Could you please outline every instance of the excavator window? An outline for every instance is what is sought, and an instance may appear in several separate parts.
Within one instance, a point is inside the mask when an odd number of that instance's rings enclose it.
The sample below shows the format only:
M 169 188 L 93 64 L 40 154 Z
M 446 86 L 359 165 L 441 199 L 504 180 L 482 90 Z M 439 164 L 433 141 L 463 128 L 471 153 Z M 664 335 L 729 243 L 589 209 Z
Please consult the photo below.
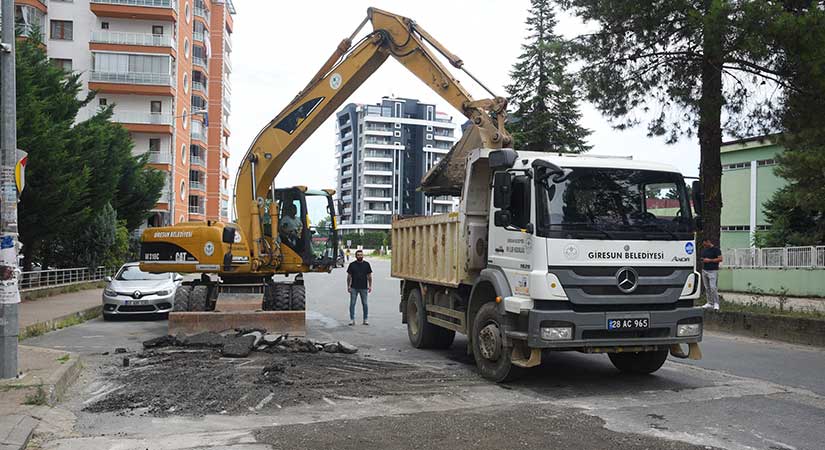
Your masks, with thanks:
M 300 208 L 301 204 L 300 200 L 287 197 L 280 202 L 279 235 L 281 242 L 286 244 L 298 253 L 303 249 L 303 224 L 301 219 Z

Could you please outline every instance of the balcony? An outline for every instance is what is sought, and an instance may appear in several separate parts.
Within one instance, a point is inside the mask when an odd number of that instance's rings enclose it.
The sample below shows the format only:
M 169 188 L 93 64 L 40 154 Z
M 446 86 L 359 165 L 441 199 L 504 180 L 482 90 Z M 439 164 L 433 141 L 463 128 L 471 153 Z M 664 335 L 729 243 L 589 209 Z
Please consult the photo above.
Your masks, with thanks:
M 192 58 L 193 60 L 193 64 L 196 66 L 201 67 L 204 71 L 208 71 L 208 67 L 206 58 L 199 56 L 194 56 L 194 54 Z
M 226 71 L 227 72 L 231 73 L 233 71 L 232 66 L 231 60 L 228 53 L 223 55 L 223 60 Z
M 162 152 L 150 151 L 147 152 L 148 158 L 147 162 L 153 164 L 171 164 L 171 152 Z
M 129 19 L 177 21 L 177 0 L 90 0 L 90 10 L 96 15 L 100 17 L 109 17 Z
M 199 191 L 204 192 L 206 191 L 206 187 L 204 183 L 200 181 L 192 180 L 191 179 L 189 183 L 190 191 Z M 190 204 L 190 208 L 192 207 Z
M 203 205 L 191 205 L 190 203 L 189 208 L 189 214 L 204 215 L 205 213 L 205 206 Z
M 207 142 L 206 130 L 202 123 L 198 121 L 190 121 L 191 129 L 191 136 L 193 139 L 197 139 L 202 141 Z
M 196 6 L 192 9 L 194 9 L 194 15 L 195 17 L 199 17 L 205 20 L 208 25 L 210 21 L 210 12 L 206 9 L 202 7 L 198 6 Z
M 166 204 L 170 203 L 172 197 L 172 193 L 168 188 L 161 191 L 161 195 L 157 201 L 157 203 L 166 203 Z
M 201 166 L 206 167 L 206 161 L 202 156 L 198 155 L 192 155 L 191 157 L 191 161 L 190 161 L 192 165 L 197 165 Z
M 224 95 L 222 98 L 222 105 L 227 114 L 231 112 L 231 104 L 228 96 Z
M 194 81 L 193 80 L 192 85 L 193 90 L 198 90 L 206 94 L 208 94 L 208 90 L 207 86 L 204 82 L 198 81 Z
M 232 41 L 230 37 L 229 33 L 224 33 L 224 38 L 223 40 L 224 44 L 224 48 L 227 53 L 231 53 L 232 51 Z
M 113 72 L 100 71 L 92 70 L 90 74 L 89 89 L 104 93 L 150 95 L 164 95 L 169 96 L 174 95 L 174 89 L 176 86 L 176 79 L 171 75 L 167 73 Z
M 208 38 L 208 34 L 204 32 L 193 32 L 193 40 L 198 42 L 205 43 Z
M 229 196 L 229 191 L 228 187 L 224 187 L 223 184 L 220 188 L 220 194 L 224 196 Z
M 111 44 L 140 46 L 161 47 L 165 47 L 174 48 L 174 39 L 169 35 L 159 35 L 147 33 L 137 33 L 110 31 L 103 30 L 101 31 L 93 31 L 90 42 L 92 43 Z

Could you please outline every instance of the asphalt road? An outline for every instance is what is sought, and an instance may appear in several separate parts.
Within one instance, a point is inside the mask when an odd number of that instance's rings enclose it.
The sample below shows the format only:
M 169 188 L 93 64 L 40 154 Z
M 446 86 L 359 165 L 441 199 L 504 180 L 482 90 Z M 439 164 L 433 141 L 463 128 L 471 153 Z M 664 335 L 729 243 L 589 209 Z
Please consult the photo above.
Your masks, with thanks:
M 518 382 L 505 386 L 491 384 L 438 386 L 430 396 L 415 395 L 353 400 L 349 403 L 286 408 L 275 415 L 153 418 L 84 413 L 79 409 L 91 398 L 99 394 L 104 368 L 117 362 L 108 353 L 121 346 L 136 351 L 144 339 L 165 334 L 165 322 L 105 322 L 97 320 L 28 340 L 27 344 L 59 348 L 84 354 L 88 365 L 72 396 L 66 401 L 52 427 L 54 434 L 39 438 L 43 449 L 192 448 L 268 449 L 275 448 L 570 448 L 640 448 L 825 449 L 825 350 L 708 333 L 702 345 L 703 361 L 671 360 L 652 376 L 629 376 L 618 373 L 605 356 L 555 352 Z M 445 371 L 472 373 L 475 368 L 466 353 L 466 339 L 458 336 L 452 348 L 444 351 L 416 350 L 410 346 L 398 310 L 398 281 L 389 277 L 389 261 L 374 260 L 375 291 L 370 296 L 370 326 L 362 326 L 359 306 L 358 325 L 350 328 L 344 270 L 308 275 L 308 335 L 321 339 L 343 339 L 359 346 L 360 352 L 378 359 L 408 362 Z

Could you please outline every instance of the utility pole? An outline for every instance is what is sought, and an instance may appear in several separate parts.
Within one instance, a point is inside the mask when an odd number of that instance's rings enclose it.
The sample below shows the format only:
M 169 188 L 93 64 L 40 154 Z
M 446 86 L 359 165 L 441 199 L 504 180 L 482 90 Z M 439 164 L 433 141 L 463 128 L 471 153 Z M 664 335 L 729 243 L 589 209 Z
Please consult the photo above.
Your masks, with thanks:
M 19 332 L 18 307 L 20 300 L 17 279 L 19 274 L 17 255 L 17 186 L 15 180 L 15 168 L 17 155 L 16 124 L 15 36 L 14 10 L 14 0 L 2 0 L 2 40 L 0 51 L 0 105 L 2 105 L 0 121 L 0 378 L 15 378 L 18 374 L 18 338 Z

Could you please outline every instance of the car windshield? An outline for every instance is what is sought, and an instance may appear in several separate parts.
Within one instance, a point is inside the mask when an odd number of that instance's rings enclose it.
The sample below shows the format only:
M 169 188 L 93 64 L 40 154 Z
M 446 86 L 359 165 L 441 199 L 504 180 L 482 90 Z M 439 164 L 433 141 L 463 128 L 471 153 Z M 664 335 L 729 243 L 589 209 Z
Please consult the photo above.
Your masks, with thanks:
M 613 237 L 613 232 L 622 233 L 622 238 L 627 238 L 626 232 L 668 235 L 675 239 L 684 238 L 684 233 L 692 233 L 692 223 L 686 187 L 681 176 L 677 173 L 642 170 L 606 168 L 575 168 L 564 181 L 556 183 L 551 178 L 545 178 L 538 196 L 538 230 L 546 236 L 555 231 L 573 232 L 578 231 L 596 232 L 609 239 Z
M 155 274 L 141 271 L 139 266 L 124 266 L 117 275 L 115 279 L 121 281 L 137 281 L 160 280 L 168 280 L 172 276 L 168 273 L 163 273 Z

